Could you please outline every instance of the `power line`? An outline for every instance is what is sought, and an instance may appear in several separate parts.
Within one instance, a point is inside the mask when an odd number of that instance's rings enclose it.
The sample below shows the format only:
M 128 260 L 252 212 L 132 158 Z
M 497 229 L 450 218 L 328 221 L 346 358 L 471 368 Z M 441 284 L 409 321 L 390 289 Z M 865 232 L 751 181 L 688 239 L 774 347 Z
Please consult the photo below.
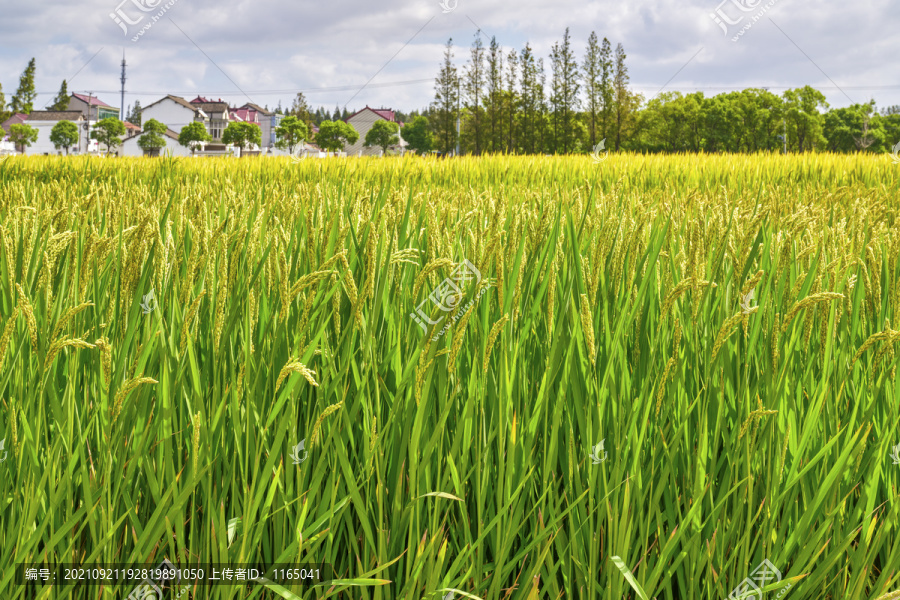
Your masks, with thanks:
M 301 93 L 307 94 L 323 92 L 345 91 L 358 89 L 359 85 L 347 85 L 318 88 L 300 89 L 260 90 L 248 90 L 248 93 L 260 95 L 292 94 Z M 199 92 L 195 89 L 188 91 L 155 90 L 151 91 L 131 91 L 125 93 L 128 95 L 154 95 L 158 94 L 191 95 Z M 380 88 L 433 82 L 434 78 L 421 79 L 375 84 L 368 84 L 369 88 Z M 228 96 L 242 95 L 231 90 L 226 92 L 201 90 L 205 95 Z M 119 90 L 100 90 L 95 93 L 119 93 Z M 38 94 L 54 94 L 57 92 L 38 92 Z

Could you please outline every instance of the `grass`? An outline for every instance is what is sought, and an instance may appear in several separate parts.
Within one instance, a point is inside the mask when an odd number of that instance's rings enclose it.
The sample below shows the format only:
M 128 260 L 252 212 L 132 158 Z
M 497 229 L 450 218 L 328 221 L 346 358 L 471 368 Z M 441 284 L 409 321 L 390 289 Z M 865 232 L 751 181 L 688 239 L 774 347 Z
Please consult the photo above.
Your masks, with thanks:
M 581 157 L 286 161 L 16 157 L 0 163 L 0 432 L 9 456 L 0 466 L 0 588 L 3 598 L 120 598 L 128 587 L 48 587 L 36 592 L 15 584 L 17 563 L 51 563 L 331 563 L 335 580 L 315 587 L 263 584 L 192 589 L 186 598 L 283 598 L 438 599 L 452 589 L 458 598 L 724 598 L 766 558 L 777 567 L 790 599 L 875 598 L 900 588 L 897 487 L 900 473 L 889 454 L 900 441 L 896 343 L 900 301 L 900 171 L 888 160 L 864 155 L 642 156 L 615 154 L 599 164 Z M 466 258 L 481 271 L 453 312 L 442 312 L 428 296 Z M 425 333 L 410 315 L 419 305 L 434 324 Z M 295 466 L 289 455 L 302 439 L 309 458 Z M 609 456 L 597 465 L 588 456 L 601 440 Z

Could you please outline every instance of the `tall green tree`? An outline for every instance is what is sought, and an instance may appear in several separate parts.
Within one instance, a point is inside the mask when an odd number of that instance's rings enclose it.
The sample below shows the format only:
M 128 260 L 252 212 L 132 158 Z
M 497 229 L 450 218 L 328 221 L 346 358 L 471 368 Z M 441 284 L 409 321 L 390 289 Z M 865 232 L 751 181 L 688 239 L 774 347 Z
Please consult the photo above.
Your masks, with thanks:
M 307 139 L 308 135 L 311 130 L 313 123 L 313 117 L 310 112 L 310 108 L 304 95 L 302 92 L 298 92 L 294 99 L 291 107 L 287 114 L 295 117 L 301 121 L 307 128 L 307 136 L 303 139 Z
M 6 112 L 6 104 L 5 95 L 2 88 L 2 83 L 0 83 L 0 118 L 0 122 L 4 121 L 9 117 L 4 115 Z
M 61 84 L 59 91 L 53 103 L 48 110 L 55 111 L 66 111 L 68 108 L 70 98 L 67 86 L 67 81 L 64 79 Z
M 18 151 L 24 154 L 27 147 L 37 141 L 38 135 L 38 130 L 24 123 L 10 125 L 8 136 L 10 141 L 14 144 Z
M 225 129 L 222 135 L 222 142 L 225 144 L 232 144 L 238 147 L 242 150 L 248 150 L 252 145 L 261 146 L 261 129 L 257 124 L 245 122 L 231 122 Z
M 405 124 L 401 131 L 401 135 L 406 142 L 409 149 L 417 153 L 422 154 L 432 151 L 434 141 L 429 126 L 428 119 L 424 116 L 419 115 L 414 117 L 411 121 Z
M 191 149 L 193 155 L 195 155 L 197 147 L 202 143 L 212 141 L 212 137 L 207 130 L 203 123 L 194 121 L 183 127 L 179 133 L 178 142 L 181 146 L 186 147 Z
M 505 139 L 505 148 L 507 153 L 516 153 L 516 116 L 519 101 L 516 88 L 517 83 L 518 61 L 518 56 L 514 47 L 508 54 L 507 59 L 506 82 L 504 92 L 503 109 L 506 134 Z
M 613 81 L 613 89 L 615 108 L 615 147 L 617 151 L 621 148 L 622 138 L 633 112 L 637 108 L 633 96 L 628 89 L 629 77 L 627 67 L 625 63 L 626 55 L 623 47 L 620 42 L 616 47 L 615 56 L 615 69 Z
M 67 156 L 71 147 L 77 145 L 79 141 L 79 129 L 77 125 L 70 121 L 63 120 L 58 122 L 52 127 L 49 139 L 56 149 L 64 148 Z
M 142 108 L 139 100 L 136 100 L 133 107 L 129 109 L 126 119 L 130 123 L 140 127 L 142 124 Z
M 164 135 L 167 130 L 167 126 L 156 119 L 149 119 L 143 126 L 143 133 L 138 140 L 138 146 L 144 151 L 145 155 L 152 156 L 158 156 L 162 148 L 166 147 L 166 143 Z
M 302 116 L 309 118 L 308 111 L 302 112 L 298 115 L 291 114 L 283 118 L 280 125 L 275 130 L 277 139 L 275 147 L 288 151 L 288 153 L 293 154 L 295 148 L 305 140 L 309 139 L 310 131 Z
M 519 137 L 519 144 L 523 152 L 532 153 L 538 152 L 537 137 L 537 129 L 540 116 L 542 100 L 542 92 L 539 85 L 537 64 L 530 43 L 526 42 L 522 50 L 519 62 L 521 67 L 520 94 L 521 94 L 520 111 L 521 133 Z
M 105 145 L 107 149 L 106 154 L 109 155 L 114 149 L 120 145 L 122 141 L 120 137 L 126 134 L 126 129 L 122 121 L 113 117 L 108 117 L 97 122 L 90 134 L 91 139 L 97 140 L 101 144 Z
M 824 94 L 808 85 L 801 88 L 786 90 L 783 94 L 785 109 L 785 118 L 787 123 L 789 147 L 800 152 L 810 151 L 820 147 L 824 147 L 827 143 L 823 133 L 823 116 L 819 111 L 828 107 Z
M 593 148 L 598 142 L 597 132 L 600 127 L 600 114 L 603 104 L 601 80 L 602 76 L 602 61 L 601 50 L 596 33 L 592 31 L 589 37 L 587 47 L 582 65 L 582 70 L 586 96 L 585 115 L 588 125 L 590 144 Z
M 483 105 L 485 109 L 485 127 L 486 131 L 485 148 L 491 152 L 498 152 L 502 150 L 503 110 L 503 53 L 495 37 L 492 37 L 488 52 L 486 56 L 486 94 L 483 100 Z
M 561 44 L 555 42 L 551 50 L 552 88 L 550 98 L 553 126 L 553 152 L 568 153 L 576 149 L 575 121 L 579 104 L 579 90 L 580 86 L 578 65 L 572 49 L 569 28 L 567 27 Z
M 456 120 L 459 98 L 459 78 L 456 68 L 453 63 L 452 37 L 446 44 L 443 63 L 438 76 L 435 81 L 435 96 L 431 106 L 431 122 L 436 139 L 437 147 L 441 152 L 448 153 L 454 149 L 456 144 Z
M 399 144 L 399 126 L 397 123 L 385 120 L 377 120 L 365 135 L 364 146 L 368 147 L 377 146 L 381 148 L 384 155 L 387 155 L 388 147 Z
M 612 51 L 610 41 L 604 36 L 601 46 L 600 55 L 600 65 L 601 69 L 600 80 L 601 109 L 600 113 L 601 133 L 601 139 L 608 139 L 613 131 L 614 98 L 615 98 L 613 83 L 614 75 L 614 68 Z
M 10 106 L 13 113 L 19 113 L 30 114 L 33 109 L 33 102 L 36 97 L 35 84 L 35 59 L 32 58 L 20 78 L 19 86 L 11 101 Z
M 484 144 L 484 110 L 481 103 L 484 96 L 485 76 L 485 66 L 484 47 L 479 29 L 475 35 L 471 49 L 469 62 L 465 71 L 463 87 L 465 99 L 467 137 L 472 151 L 477 155 L 481 154 Z
M 325 120 L 319 126 L 319 130 L 314 139 L 316 145 L 327 151 L 337 152 L 342 151 L 345 146 L 354 144 L 359 138 L 359 132 L 350 124 L 340 120 L 333 121 Z

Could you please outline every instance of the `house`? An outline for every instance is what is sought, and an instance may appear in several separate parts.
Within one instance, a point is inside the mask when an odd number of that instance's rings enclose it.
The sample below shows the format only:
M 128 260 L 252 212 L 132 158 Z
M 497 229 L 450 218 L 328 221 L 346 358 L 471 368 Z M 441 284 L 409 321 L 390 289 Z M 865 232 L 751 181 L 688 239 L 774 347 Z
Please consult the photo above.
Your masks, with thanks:
M 228 108 L 228 116 L 232 123 L 251 123 L 260 128 L 260 148 L 249 148 L 245 151 L 240 152 L 242 156 L 246 156 L 248 152 L 254 152 L 259 153 L 261 148 L 265 146 L 266 137 L 259 122 L 259 112 L 251 108 Z
M 80 111 L 87 121 L 96 121 L 110 117 L 119 118 L 120 109 L 109 105 L 103 102 L 96 97 L 88 95 L 74 93 L 69 97 L 68 111 Z
M 269 149 L 274 147 L 277 141 L 277 137 L 275 131 L 280 125 L 284 115 L 277 114 L 252 103 L 245 103 L 239 110 L 249 109 L 254 110 L 257 114 L 257 122 L 261 129 L 262 149 Z
M 207 115 L 209 120 L 207 128 L 212 138 L 214 143 L 221 143 L 221 137 L 226 127 L 232 120 L 230 114 L 228 103 L 221 100 L 215 101 L 210 100 L 204 97 L 199 96 L 189 102 L 190 104 L 200 109 Z
M 379 156 L 383 153 L 381 147 L 365 147 L 364 144 L 366 135 L 376 121 L 383 120 L 396 123 L 394 111 L 387 109 L 374 109 L 367 106 L 365 108 L 350 115 L 345 121 L 352 125 L 359 134 L 359 139 L 353 145 L 345 145 L 344 150 L 347 156 Z M 401 137 L 400 144 L 391 148 L 402 151 L 406 144 Z
M 12 124 L 25 124 L 37 130 L 38 134 L 37 140 L 25 149 L 25 154 L 37 155 L 41 154 L 48 155 L 65 154 L 65 150 L 56 148 L 50 140 L 50 135 L 53 127 L 61 121 L 70 121 L 78 125 L 79 135 L 79 142 L 68 150 L 70 154 L 76 154 L 82 152 L 97 151 L 97 142 L 89 138 L 88 124 L 81 112 L 77 111 L 33 111 L 27 115 L 19 113 L 8 119 L 1 125 L 7 133 Z
M 191 156 L 191 149 L 180 145 L 178 141 L 178 133 L 169 127 L 163 135 L 166 145 L 161 149 L 159 154 L 165 156 Z M 139 146 L 138 142 L 142 134 L 140 130 L 125 139 L 119 147 L 117 154 L 119 156 L 139 157 L 147 155 L 143 149 Z
M 209 116 L 203 109 L 179 96 L 168 95 L 142 109 L 142 123 L 154 119 L 164 124 L 178 135 L 184 127 L 193 122 L 203 122 L 209 130 Z
M 127 121 L 122 121 L 126 129 L 126 137 L 130 137 L 132 135 L 136 133 L 140 133 L 142 128 Z

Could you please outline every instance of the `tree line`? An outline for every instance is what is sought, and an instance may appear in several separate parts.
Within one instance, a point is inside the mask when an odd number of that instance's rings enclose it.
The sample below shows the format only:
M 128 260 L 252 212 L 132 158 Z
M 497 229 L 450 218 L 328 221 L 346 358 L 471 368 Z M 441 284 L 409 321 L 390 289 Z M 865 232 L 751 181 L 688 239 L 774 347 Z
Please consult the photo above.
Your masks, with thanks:
M 887 152 L 900 140 L 900 105 L 876 109 L 875 100 L 842 108 L 830 108 L 823 93 L 807 85 L 778 95 L 765 89 L 752 88 L 707 97 L 702 93 L 665 92 L 649 99 L 631 89 L 624 47 L 592 32 L 580 60 L 576 55 L 567 27 L 562 40 L 552 45 L 548 64 L 527 44 L 520 50 L 504 51 L 493 37 L 486 48 L 480 32 L 476 33 L 464 67 L 454 65 L 453 39 L 448 40 L 434 88 L 434 99 L 427 109 L 413 112 L 412 122 L 403 128 L 402 135 L 416 151 L 471 154 L 498 153 L 525 154 L 557 154 L 589 152 L 601 143 L 606 149 L 642 152 L 743 152 L 778 151 Z

